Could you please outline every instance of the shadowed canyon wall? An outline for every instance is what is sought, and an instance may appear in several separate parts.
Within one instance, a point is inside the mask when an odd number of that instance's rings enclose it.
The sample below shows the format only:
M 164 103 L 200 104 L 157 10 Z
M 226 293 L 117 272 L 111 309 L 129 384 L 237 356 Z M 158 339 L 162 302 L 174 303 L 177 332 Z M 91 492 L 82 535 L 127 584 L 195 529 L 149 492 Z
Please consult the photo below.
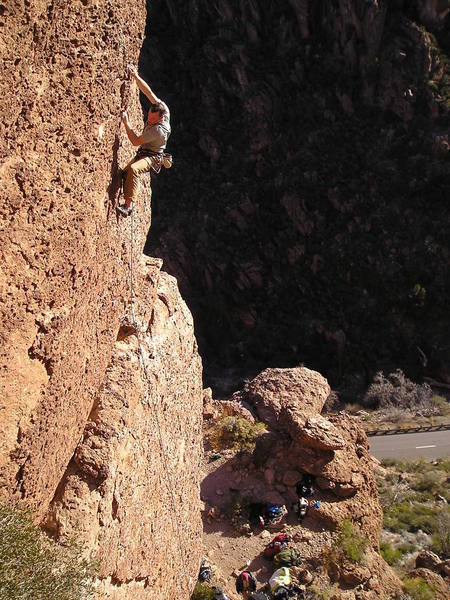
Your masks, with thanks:
M 154 224 L 148 247 L 164 259 L 168 271 L 177 276 L 183 295 L 193 311 L 208 384 L 217 382 L 215 375 L 240 363 L 243 376 L 258 372 L 263 366 L 291 366 L 303 362 L 325 374 L 333 385 L 350 388 L 356 382 L 367 383 L 375 370 L 402 367 L 412 376 L 430 375 L 449 382 L 448 359 L 449 320 L 446 305 L 449 292 L 448 205 L 449 190 L 450 18 L 447 3 L 426 1 L 346 0 L 218 1 L 194 0 L 182 4 L 167 0 L 155 0 L 150 7 L 151 36 L 143 50 L 141 68 L 160 79 L 162 92 L 172 108 L 173 132 L 170 144 L 177 168 L 156 182 L 158 191 Z
M 150 187 L 147 181 L 132 219 L 117 218 L 115 207 L 118 200 L 118 170 L 134 153 L 119 123 L 120 109 L 127 106 L 133 127 L 139 130 L 143 122 L 136 86 L 127 80 L 126 63 L 137 62 L 144 35 L 146 16 L 145 2 L 14 0 L 0 6 L 2 78 L 1 173 L 2 267 L 0 282 L 1 315 L 0 494 L 25 501 L 54 536 L 76 535 L 100 559 L 99 586 L 114 598 L 150 598 L 187 598 L 200 558 L 199 474 L 201 451 L 202 368 L 194 335 L 192 317 L 178 292 L 176 281 L 161 270 L 162 261 L 141 254 L 151 221 Z

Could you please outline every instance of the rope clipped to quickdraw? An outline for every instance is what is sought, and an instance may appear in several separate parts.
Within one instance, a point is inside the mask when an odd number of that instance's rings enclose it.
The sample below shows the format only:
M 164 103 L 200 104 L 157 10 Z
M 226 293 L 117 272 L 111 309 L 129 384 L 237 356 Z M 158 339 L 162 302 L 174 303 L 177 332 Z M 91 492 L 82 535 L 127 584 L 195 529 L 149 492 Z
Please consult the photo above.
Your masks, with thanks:
M 146 384 L 145 393 L 145 402 L 151 405 L 153 410 L 152 413 L 156 427 L 160 449 L 161 458 L 166 478 L 166 486 L 171 502 L 171 517 L 173 530 L 177 538 L 181 562 L 181 566 L 188 588 L 190 587 L 190 579 L 187 575 L 184 569 L 184 557 L 183 546 L 177 517 L 177 513 L 173 482 L 171 476 L 164 446 L 160 418 L 158 412 L 158 403 L 156 397 L 147 402 L 149 395 L 150 378 L 147 367 L 146 360 L 141 339 L 142 332 L 135 314 L 134 309 L 135 294 L 134 289 L 134 260 L 133 256 L 134 244 L 134 209 L 130 216 L 130 301 L 130 320 L 136 332 L 138 347 L 139 362 L 143 372 Z

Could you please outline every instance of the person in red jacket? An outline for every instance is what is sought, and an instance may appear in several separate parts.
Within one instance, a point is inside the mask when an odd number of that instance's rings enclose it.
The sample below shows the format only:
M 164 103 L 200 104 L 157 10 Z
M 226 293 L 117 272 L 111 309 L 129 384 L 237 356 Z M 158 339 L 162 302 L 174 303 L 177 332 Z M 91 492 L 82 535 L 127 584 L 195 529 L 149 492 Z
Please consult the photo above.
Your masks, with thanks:
M 256 591 L 257 582 L 255 577 L 249 570 L 243 570 L 238 576 L 235 584 L 237 592 L 247 598 L 251 592 Z

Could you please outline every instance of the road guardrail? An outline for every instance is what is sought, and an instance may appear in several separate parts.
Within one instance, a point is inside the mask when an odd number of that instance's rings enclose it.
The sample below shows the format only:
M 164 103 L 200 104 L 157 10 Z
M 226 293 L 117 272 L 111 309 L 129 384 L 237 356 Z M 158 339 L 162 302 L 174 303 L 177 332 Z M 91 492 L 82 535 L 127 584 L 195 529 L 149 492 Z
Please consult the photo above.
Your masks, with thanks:
M 392 435 L 414 433 L 426 432 L 450 430 L 450 423 L 448 424 L 433 425 L 425 426 L 409 427 L 401 428 L 383 429 L 365 430 L 366 435 L 369 437 L 373 436 Z

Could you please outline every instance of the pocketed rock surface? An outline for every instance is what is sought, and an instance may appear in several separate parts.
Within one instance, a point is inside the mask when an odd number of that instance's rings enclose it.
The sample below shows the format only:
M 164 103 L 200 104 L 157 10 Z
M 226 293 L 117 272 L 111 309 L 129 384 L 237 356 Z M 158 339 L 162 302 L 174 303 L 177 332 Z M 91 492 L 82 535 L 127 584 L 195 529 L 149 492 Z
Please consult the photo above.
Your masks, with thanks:
M 262 586 L 276 568 L 261 556 L 265 546 L 280 530 L 291 534 L 294 546 L 302 558 L 300 566 L 312 572 L 315 589 L 336 593 L 335 598 L 400 598 L 402 586 L 399 579 L 378 553 L 378 541 L 381 533 L 382 515 L 367 439 L 357 419 L 342 415 L 326 417 L 319 415 L 329 391 L 328 382 L 318 373 L 301 367 L 293 369 L 267 369 L 234 395 L 235 414 L 246 415 L 238 409 L 243 404 L 249 407 L 254 417 L 261 419 L 267 426 L 267 433 L 262 435 L 253 453 L 236 454 L 226 450 L 219 460 L 205 464 L 205 476 L 202 483 L 202 499 L 204 503 L 205 551 L 216 566 L 218 580 L 223 582 L 232 597 L 234 586 L 233 570 L 243 568 L 247 559 Z M 280 525 L 263 530 L 256 527 L 250 537 L 237 532 L 226 513 L 237 495 L 262 501 L 285 504 L 289 512 Z M 341 557 L 335 558 L 329 553 L 337 538 L 337 529 L 344 519 L 351 520 L 355 529 L 369 540 L 361 565 Z M 298 522 L 291 505 L 296 500 L 295 485 L 305 472 L 315 475 L 314 494 L 310 501 L 320 500 L 319 510 L 310 508 L 302 524 Z M 279 413 L 283 397 L 289 406 L 282 420 L 272 418 Z M 323 434 L 328 430 L 333 432 L 327 441 Z M 320 424 L 317 430 L 308 423 Z M 305 428 L 308 435 L 301 435 Z M 226 412 L 230 412 L 229 402 Z
M 192 331 L 192 317 L 180 297 L 174 278 L 158 271 L 154 308 L 146 329 L 147 333 L 140 342 L 127 326 L 121 330 L 97 400 L 86 425 L 82 440 L 77 448 L 51 505 L 46 523 L 47 530 L 60 536 L 82 535 L 100 558 L 100 588 L 111 599 L 160 599 L 189 597 L 199 559 L 201 528 L 199 501 L 199 471 L 201 455 L 201 396 L 200 361 Z M 139 363 L 145 359 L 145 378 Z
M 191 315 L 178 294 L 175 280 L 160 272 L 161 262 L 141 256 L 151 220 L 150 188 L 147 180 L 135 207 L 134 220 L 117 217 L 115 208 L 119 199 L 119 170 L 135 153 L 119 123 L 120 110 L 127 107 L 132 127 L 139 131 L 143 124 L 136 86 L 127 79 L 126 63 L 137 63 L 146 21 L 146 2 L 104 1 L 61 2 L 13 0 L 0 7 L 2 79 L 1 85 L 0 196 L 2 271 L 0 275 L 0 367 L 2 386 L 0 409 L 0 494 L 11 499 L 24 500 L 57 536 L 74 533 L 100 561 L 100 584 L 116 598 L 188 598 L 188 581 L 196 572 L 200 556 L 199 483 L 201 395 L 201 362 L 197 352 Z M 143 366 L 139 364 L 135 318 L 145 338 Z M 160 429 L 154 422 L 159 413 Z

